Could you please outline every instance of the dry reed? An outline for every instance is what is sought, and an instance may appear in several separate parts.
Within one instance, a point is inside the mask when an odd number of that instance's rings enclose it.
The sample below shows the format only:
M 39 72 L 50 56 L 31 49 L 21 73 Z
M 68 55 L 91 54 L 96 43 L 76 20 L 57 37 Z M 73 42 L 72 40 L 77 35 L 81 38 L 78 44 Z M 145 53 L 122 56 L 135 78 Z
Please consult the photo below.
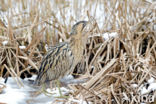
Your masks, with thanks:
M 73 14 L 68 14 L 68 9 L 71 8 L 69 1 L 59 0 L 55 0 L 55 5 L 52 5 L 51 1 L 47 0 L 47 1 L 40 0 L 36 1 L 15 0 L 15 4 L 12 0 L 5 1 L 1 0 L 2 7 L 1 8 L 1 13 L 7 14 L 1 14 L 0 27 L 0 76 L 6 77 L 10 75 L 14 77 L 20 76 L 25 77 L 29 75 L 28 73 L 37 72 L 41 59 L 46 52 L 45 45 L 54 45 L 61 41 L 67 41 L 69 37 L 71 27 L 77 18 L 83 19 L 88 18 L 92 23 L 93 29 L 88 32 L 90 36 L 87 41 L 86 48 L 84 51 L 84 60 L 80 63 L 82 67 L 77 66 L 76 70 L 80 69 L 78 78 L 90 78 L 87 82 L 82 84 L 69 86 L 73 91 L 70 96 L 69 100 L 63 101 L 66 103 L 76 103 L 75 99 L 79 100 L 82 99 L 87 102 L 91 102 L 95 104 L 101 104 L 105 103 L 110 104 L 129 104 L 140 103 L 140 101 L 132 99 L 133 97 L 132 92 L 136 96 L 141 96 L 141 89 L 150 77 L 156 78 L 156 7 L 156 2 L 140 1 L 139 0 L 133 1 L 109 0 L 111 1 L 86 1 L 84 5 L 77 5 L 79 4 L 77 0 L 73 0 Z M 103 21 L 96 17 L 99 4 L 104 10 Z M 111 33 L 115 32 L 119 35 L 106 40 L 105 39 L 104 33 Z M 16 80 L 19 85 L 23 85 L 18 78 Z M 84 12 L 81 14 L 81 8 L 84 8 Z M 18 11 L 14 9 L 16 3 Z M 95 10 L 91 9 L 94 4 Z M 156 95 L 154 90 L 151 94 Z M 133 83 L 138 86 L 134 88 Z M 60 13 L 58 18 L 57 10 Z M 25 46 L 27 48 L 21 48 L 21 46 Z M 125 98 L 129 98 L 127 103 Z M 12 9 L 8 12 L 6 12 L 10 8 Z M 3 42 L 7 42 L 5 46 Z

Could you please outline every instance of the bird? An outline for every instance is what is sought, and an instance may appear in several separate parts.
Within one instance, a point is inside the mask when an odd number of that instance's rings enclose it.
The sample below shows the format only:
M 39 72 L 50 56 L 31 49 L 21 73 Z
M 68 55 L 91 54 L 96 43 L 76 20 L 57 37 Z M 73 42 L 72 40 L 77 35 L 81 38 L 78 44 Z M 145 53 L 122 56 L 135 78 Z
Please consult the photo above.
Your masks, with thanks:
M 87 37 L 85 35 L 85 28 L 88 23 L 88 21 L 80 21 L 73 25 L 70 35 L 70 41 L 68 42 L 64 42 L 60 43 L 55 46 L 54 46 L 50 49 L 49 50 L 43 58 L 41 62 L 41 63 L 37 77 L 35 81 L 35 85 L 42 85 L 51 81 L 57 81 L 64 77 L 64 76 L 68 75 L 72 73 L 75 67 L 82 59 L 83 55 L 83 51 L 85 47 L 85 41 Z M 62 96 L 61 92 L 60 91 L 60 96 Z

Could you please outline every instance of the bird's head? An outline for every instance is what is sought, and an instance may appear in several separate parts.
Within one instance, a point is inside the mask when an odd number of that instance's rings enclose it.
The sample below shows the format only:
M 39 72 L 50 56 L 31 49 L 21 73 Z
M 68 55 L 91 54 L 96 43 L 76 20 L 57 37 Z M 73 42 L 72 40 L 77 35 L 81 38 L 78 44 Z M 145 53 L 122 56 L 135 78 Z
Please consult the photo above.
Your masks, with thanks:
M 86 40 L 88 36 L 85 31 L 85 26 L 86 28 L 89 22 L 87 21 L 80 21 L 78 22 L 74 25 L 73 25 L 70 35 L 71 42 L 74 43 L 79 41 L 80 42 L 84 42 L 84 40 Z
M 74 35 L 78 35 L 80 32 L 81 34 L 84 28 L 88 23 L 88 21 L 80 21 L 78 22 L 74 25 L 73 26 L 70 34 L 71 36 Z

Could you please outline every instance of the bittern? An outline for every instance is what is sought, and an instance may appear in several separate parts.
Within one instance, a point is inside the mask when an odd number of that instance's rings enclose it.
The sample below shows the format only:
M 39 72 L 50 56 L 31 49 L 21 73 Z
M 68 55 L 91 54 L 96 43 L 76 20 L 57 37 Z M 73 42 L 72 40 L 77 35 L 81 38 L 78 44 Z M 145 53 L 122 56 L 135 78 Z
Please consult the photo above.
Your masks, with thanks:
M 35 84 L 40 85 L 54 80 L 58 80 L 57 81 L 64 77 L 64 76 L 69 74 L 73 72 L 74 68 L 81 60 L 83 56 L 83 51 L 85 47 L 85 43 L 84 43 L 86 39 L 83 38 L 87 38 L 84 33 L 85 27 L 88 23 L 87 21 L 81 21 L 77 23 L 72 27 L 72 30 L 70 36 L 70 41 L 68 42 L 64 42 L 57 45 L 50 49 L 47 53 L 42 60 L 38 75 L 36 79 Z

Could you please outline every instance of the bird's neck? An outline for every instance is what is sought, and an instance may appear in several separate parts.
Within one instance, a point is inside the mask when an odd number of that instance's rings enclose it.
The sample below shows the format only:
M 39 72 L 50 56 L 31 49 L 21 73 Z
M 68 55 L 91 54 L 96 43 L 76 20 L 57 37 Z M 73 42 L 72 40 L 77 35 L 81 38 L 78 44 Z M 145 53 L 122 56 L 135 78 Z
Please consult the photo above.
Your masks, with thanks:
M 84 45 L 83 47 L 83 42 L 81 38 L 80 38 L 78 39 L 77 39 L 73 41 L 72 40 L 70 44 L 71 46 L 71 50 L 74 57 L 76 63 L 74 64 L 76 64 L 81 61 L 83 55 Z

